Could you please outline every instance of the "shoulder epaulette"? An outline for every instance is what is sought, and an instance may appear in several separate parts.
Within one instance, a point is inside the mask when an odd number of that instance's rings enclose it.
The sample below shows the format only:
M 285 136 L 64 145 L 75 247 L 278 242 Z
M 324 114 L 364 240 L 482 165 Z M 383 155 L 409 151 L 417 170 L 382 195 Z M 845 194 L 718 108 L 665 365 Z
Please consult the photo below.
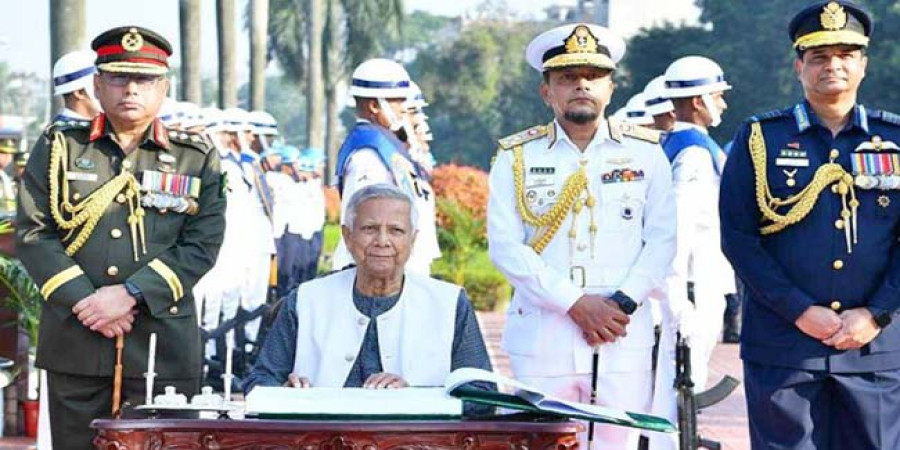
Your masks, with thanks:
M 68 130 L 81 129 L 88 130 L 90 126 L 90 121 L 70 120 L 57 120 L 59 121 L 52 122 L 47 125 L 44 130 L 44 134 L 48 136 L 55 131 L 63 132 Z
M 538 125 L 522 131 L 508 136 L 498 140 L 499 145 L 501 150 L 508 150 L 536 139 L 546 136 L 549 132 L 551 126 L 545 125 Z
M 614 117 L 608 118 L 609 125 L 610 137 L 620 143 L 623 137 L 627 137 L 644 141 L 656 144 L 660 142 L 661 136 L 661 132 L 657 130 L 652 129 L 637 125 L 627 123 Z
M 790 110 L 773 110 L 760 114 L 754 115 L 747 120 L 750 122 L 760 122 L 788 116 L 790 114 Z
M 891 112 L 880 110 L 867 108 L 866 111 L 868 116 L 882 121 L 888 123 L 895 125 L 900 125 L 900 115 Z
M 200 151 L 205 154 L 209 152 L 212 147 L 206 138 L 201 134 L 185 131 L 168 130 L 168 137 L 171 142 L 176 144 L 186 146 Z

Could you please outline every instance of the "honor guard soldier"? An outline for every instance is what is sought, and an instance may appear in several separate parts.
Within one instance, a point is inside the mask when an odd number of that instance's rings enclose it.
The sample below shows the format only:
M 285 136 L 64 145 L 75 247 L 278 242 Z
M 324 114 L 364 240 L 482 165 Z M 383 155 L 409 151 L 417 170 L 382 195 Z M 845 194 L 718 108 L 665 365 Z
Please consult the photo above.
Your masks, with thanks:
M 490 258 L 515 288 L 503 339 L 516 378 L 565 399 L 588 403 L 595 396 L 600 405 L 645 413 L 649 407 L 653 380 L 651 368 L 654 333 L 648 295 L 662 286 L 674 254 L 675 216 L 669 164 L 657 141 L 660 133 L 602 116 L 614 89 L 612 75 L 626 47 L 622 39 L 607 29 L 593 24 L 572 24 L 555 28 L 536 37 L 525 50 L 528 63 L 544 75 L 539 92 L 554 113 L 554 120 L 499 140 L 500 149 L 491 170 L 487 226 Z M 626 428 L 600 425 L 597 437 L 599 447 L 611 449 L 635 449 L 640 433 Z M 592 373 L 596 378 L 596 390 L 592 384 Z
M 13 164 L 18 152 L 18 144 L 16 140 L 11 138 L 0 138 L 0 220 L 8 219 L 15 215 L 16 207 L 16 187 L 14 181 L 7 172 L 7 168 Z
M 200 136 L 170 132 L 155 118 L 169 86 L 167 59 L 172 50 L 168 41 L 154 32 L 140 27 L 122 27 L 103 32 L 91 44 L 97 55 L 94 88 L 105 112 L 83 126 L 79 122 L 51 125 L 36 144 L 23 178 L 17 220 L 17 252 L 44 298 L 36 365 L 48 371 L 50 417 L 55 450 L 91 448 L 93 433 L 88 424 L 94 419 L 110 414 L 114 392 L 114 365 L 118 365 L 117 348 L 123 336 L 121 395 L 123 402 L 143 403 L 150 333 L 158 335 L 156 358 L 157 387 L 172 385 L 185 394 L 198 392 L 201 363 L 200 339 L 192 291 L 195 282 L 214 264 L 222 238 L 225 201 L 220 188 L 219 159 Z
M 645 109 L 648 115 L 652 116 L 654 123 L 653 128 L 663 132 L 661 142 L 664 146 L 666 134 L 673 130 L 676 120 L 673 103 L 670 99 L 666 97 L 664 76 L 660 75 L 651 80 L 645 87 L 643 93 L 645 97 Z
M 359 189 L 370 184 L 391 183 L 406 191 L 415 201 L 417 209 L 423 211 L 415 228 L 420 229 L 435 228 L 435 215 L 429 213 L 428 201 L 434 194 L 424 169 L 412 158 L 406 146 L 395 134 L 403 130 L 406 103 L 411 82 L 407 71 L 399 64 L 391 60 L 375 58 L 363 62 L 353 71 L 350 93 L 355 98 L 357 121 L 339 150 L 336 171 L 338 186 L 342 201 L 342 218 L 346 213 L 346 202 Z M 409 270 L 429 274 L 432 261 L 441 256 L 435 232 L 429 236 L 418 234 L 408 266 Z M 343 241 L 339 241 L 333 257 L 333 268 L 339 270 L 352 263 L 352 258 Z
M 752 117 L 737 132 L 722 181 L 720 208 L 723 249 L 747 288 L 741 337 L 751 441 L 754 449 L 900 449 L 900 430 L 894 418 L 900 417 L 900 327 L 890 325 L 900 303 L 900 266 L 898 236 L 900 221 L 900 145 L 900 116 L 857 104 L 858 88 L 865 75 L 872 24 L 869 14 L 850 1 L 817 2 L 798 13 L 788 25 L 796 56 L 794 67 L 806 98 L 792 107 Z
M 64 108 L 52 119 L 51 123 L 75 121 L 79 122 L 88 121 L 99 114 L 100 110 L 94 95 L 93 85 L 94 81 L 94 76 L 97 72 L 95 64 L 96 55 L 91 51 L 85 50 L 68 53 L 59 58 L 55 63 L 52 70 L 54 96 L 63 96 Z
M 672 269 L 667 279 L 667 296 L 680 332 L 688 339 L 691 349 L 693 381 L 697 393 L 705 389 L 707 380 L 709 359 L 721 333 L 726 302 L 725 295 L 735 293 L 734 274 L 721 251 L 717 208 L 721 172 L 724 166 L 725 152 L 708 134 L 708 128 L 717 126 L 727 105 L 723 96 L 724 92 L 731 89 L 720 66 L 710 59 L 700 56 L 686 56 L 671 63 L 665 73 L 665 96 L 672 101 L 677 120 L 663 147 L 672 165 L 673 184 L 678 215 L 677 250 Z M 693 282 L 693 299 L 688 298 L 688 282 Z

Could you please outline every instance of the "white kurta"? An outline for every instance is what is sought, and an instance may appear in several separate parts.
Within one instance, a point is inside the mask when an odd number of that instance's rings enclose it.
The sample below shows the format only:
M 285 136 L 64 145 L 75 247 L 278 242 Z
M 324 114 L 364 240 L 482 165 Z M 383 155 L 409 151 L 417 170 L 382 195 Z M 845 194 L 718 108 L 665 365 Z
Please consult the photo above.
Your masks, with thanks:
M 451 368 L 452 344 L 454 339 L 456 310 L 461 289 L 457 286 L 427 277 L 407 272 L 400 297 L 395 306 L 377 317 L 378 342 L 383 370 L 401 377 L 412 386 L 442 386 Z M 296 352 L 293 372 L 299 376 L 308 378 L 314 387 L 342 387 L 355 363 L 368 327 L 370 319 L 356 309 L 352 298 L 357 269 L 349 269 L 302 284 L 296 293 L 298 323 Z

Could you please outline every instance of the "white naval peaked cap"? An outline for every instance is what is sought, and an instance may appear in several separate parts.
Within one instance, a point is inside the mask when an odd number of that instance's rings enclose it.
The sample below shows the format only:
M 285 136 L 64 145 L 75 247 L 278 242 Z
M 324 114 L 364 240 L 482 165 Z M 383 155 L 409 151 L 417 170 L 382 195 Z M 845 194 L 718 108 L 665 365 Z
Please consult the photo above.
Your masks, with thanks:
M 254 129 L 254 133 L 259 135 L 274 136 L 280 135 L 279 134 L 277 126 L 278 126 L 277 120 L 269 113 L 265 111 L 257 110 L 249 113 L 248 117 L 250 124 Z
M 691 97 L 729 90 L 733 87 L 725 81 L 723 69 L 713 60 L 702 56 L 692 55 L 680 58 L 671 63 L 666 70 L 664 75 L 665 81 L 665 95 L 669 98 L 680 98 Z
M 654 116 L 674 111 L 674 105 L 665 94 L 666 90 L 665 85 L 665 79 L 663 75 L 660 75 L 651 80 L 645 87 L 643 91 L 645 98 L 645 109 L 650 116 Z
M 85 50 L 69 52 L 58 59 L 53 66 L 52 73 L 54 91 L 54 95 L 62 95 L 82 89 L 87 89 L 89 93 L 93 91 L 93 76 L 97 71 L 95 64 L 96 56 L 93 51 Z
M 392 60 L 381 58 L 376 58 L 365 61 L 357 66 L 352 75 L 350 95 L 354 97 L 373 98 L 400 98 L 404 99 L 408 97 L 411 80 L 409 74 L 403 66 Z
M 625 42 L 620 36 L 608 29 L 599 25 L 584 23 L 562 25 L 539 35 L 533 39 L 526 49 L 526 59 L 531 66 L 541 72 L 552 69 L 575 66 L 592 66 L 606 69 L 615 70 L 617 64 L 625 54 Z
M 631 97 L 624 108 L 625 110 L 625 121 L 637 125 L 648 125 L 654 123 L 653 118 L 646 110 L 645 107 L 646 98 L 643 93 L 637 93 Z

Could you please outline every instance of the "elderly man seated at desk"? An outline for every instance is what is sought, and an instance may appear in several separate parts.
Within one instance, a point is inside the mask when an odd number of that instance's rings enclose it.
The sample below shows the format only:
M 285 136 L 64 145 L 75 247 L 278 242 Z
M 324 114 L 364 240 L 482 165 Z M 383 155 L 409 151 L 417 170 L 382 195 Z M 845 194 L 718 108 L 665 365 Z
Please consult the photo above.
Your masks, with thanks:
M 332 387 L 361 387 L 375 389 L 441 386 L 451 371 L 465 366 L 491 370 L 491 364 L 472 308 L 463 289 L 458 286 L 404 271 L 416 234 L 417 213 L 411 199 L 402 191 L 392 185 L 376 184 L 361 189 L 351 197 L 342 229 L 343 238 L 356 263 L 355 267 L 304 283 L 293 294 L 288 295 L 267 337 L 256 365 L 243 386 L 248 394 L 255 386 Z

